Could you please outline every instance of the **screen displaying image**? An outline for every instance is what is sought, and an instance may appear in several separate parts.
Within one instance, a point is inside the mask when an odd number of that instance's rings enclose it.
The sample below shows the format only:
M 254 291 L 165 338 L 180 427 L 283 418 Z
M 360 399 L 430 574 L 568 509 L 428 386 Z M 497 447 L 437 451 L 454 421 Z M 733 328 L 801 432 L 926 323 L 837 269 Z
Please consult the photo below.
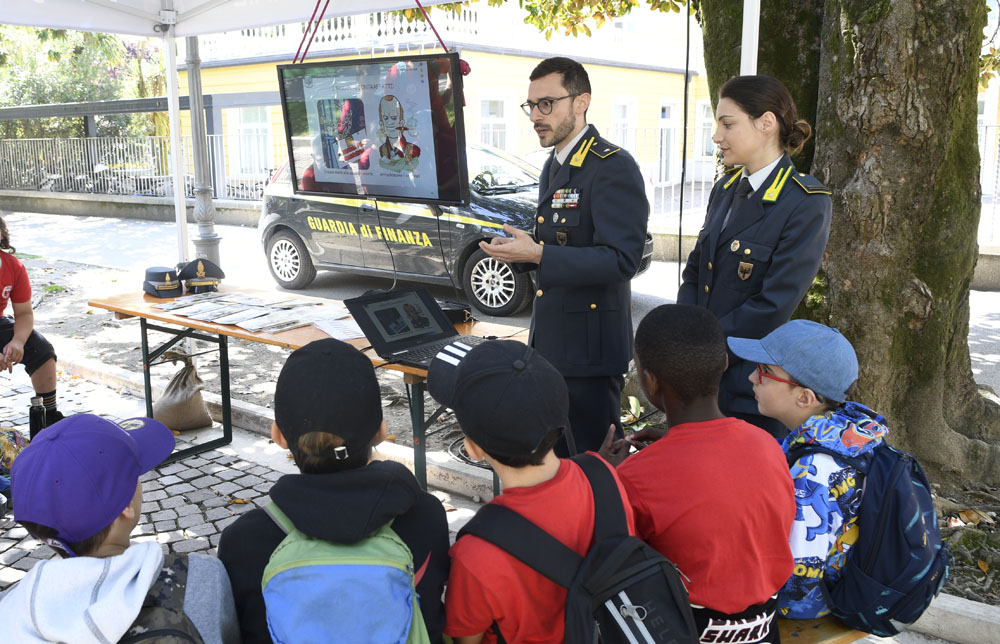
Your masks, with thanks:
M 469 196 L 462 110 L 462 86 L 457 53 L 425 56 L 393 57 L 278 66 L 279 79 L 293 183 L 297 193 L 385 198 L 392 200 L 467 205 Z
M 376 321 L 376 329 L 387 343 L 423 335 L 432 336 L 443 333 L 444 329 L 437 322 L 421 300 L 418 293 L 412 292 L 399 298 L 365 305 L 365 309 L 369 316 Z

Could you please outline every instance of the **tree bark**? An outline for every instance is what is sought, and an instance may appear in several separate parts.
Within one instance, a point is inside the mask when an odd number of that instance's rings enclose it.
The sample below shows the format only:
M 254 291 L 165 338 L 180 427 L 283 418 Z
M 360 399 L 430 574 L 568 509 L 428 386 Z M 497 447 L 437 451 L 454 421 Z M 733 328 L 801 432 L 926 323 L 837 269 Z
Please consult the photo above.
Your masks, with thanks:
M 1000 485 L 1000 406 L 984 397 L 973 380 L 968 345 L 969 289 L 978 253 L 977 232 L 981 200 L 976 124 L 978 60 L 987 13 L 984 0 L 771 0 L 762 2 L 760 69 L 781 79 L 800 103 L 800 116 L 814 124 L 816 135 L 811 171 L 833 190 L 833 226 L 817 284 L 807 297 L 808 317 L 840 329 L 853 342 L 862 368 L 857 399 L 884 414 L 890 422 L 890 443 L 914 453 L 938 481 L 981 481 Z M 701 0 L 706 62 L 713 92 L 738 69 L 741 6 L 726 0 Z M 815 20 L 801 19 L 812 9 Z M 799 169 L 810 169 L 798 156 Z

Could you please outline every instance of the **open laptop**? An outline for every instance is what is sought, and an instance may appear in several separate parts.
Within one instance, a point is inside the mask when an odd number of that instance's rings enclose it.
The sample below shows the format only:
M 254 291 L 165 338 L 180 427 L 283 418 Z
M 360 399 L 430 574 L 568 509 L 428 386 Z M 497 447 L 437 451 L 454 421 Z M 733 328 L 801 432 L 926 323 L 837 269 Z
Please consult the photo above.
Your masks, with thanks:
M 422 368 L 427 368 L 431 360 L 444 346 L 457 341 L 466 344 L 469 348 L 486 340 L 482 337 L 459 335 L 438 304 L 424 288 L 414 287 L 346 299 L 344 303 L 378 355 L 386 361 Z

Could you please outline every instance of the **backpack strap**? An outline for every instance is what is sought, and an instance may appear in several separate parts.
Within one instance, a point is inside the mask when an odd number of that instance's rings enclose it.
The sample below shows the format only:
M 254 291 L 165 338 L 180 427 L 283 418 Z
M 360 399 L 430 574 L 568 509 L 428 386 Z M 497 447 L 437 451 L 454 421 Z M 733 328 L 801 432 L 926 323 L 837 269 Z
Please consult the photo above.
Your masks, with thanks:
M 867 474 L 870 464 L 870 456 L 850 457 L 831 449 L 815 444 L 801 444 L 794 447 L 787 452 L 787 461 L 790 468 L 801 457 L 811 453 L 819 453 L 826 454 L 840 460 L 856 470 L 863 474 Z
M 483 506 L 459 533 L 457 539 L 467 534 L 474 535 L 498 547 L 555 583 L 566 588 L 570 586 L 583 559 L 579 554 L 515 511 L 492 503 Z
M 581 468 L 587 478 L 593 492 L 595 517 L 594 525 L 595 543 L 616 536 L 628 536 L 628 523 L 624 507 L 624 503 L 613 475 L 604 461 L 593 454 L 584 453 L 575 456 L 571 459 Z
M 289 517 L 280 509 L 274 501 L 271 501 L 262 508 L 264 511 L 285 534 L 288 535 L 297 530 Z

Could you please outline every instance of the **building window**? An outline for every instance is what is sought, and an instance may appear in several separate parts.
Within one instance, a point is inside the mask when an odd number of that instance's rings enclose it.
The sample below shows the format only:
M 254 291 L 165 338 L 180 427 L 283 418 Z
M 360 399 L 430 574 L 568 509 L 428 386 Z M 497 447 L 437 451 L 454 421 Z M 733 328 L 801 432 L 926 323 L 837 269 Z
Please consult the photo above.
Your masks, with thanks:
M 698 106 L 698 122 L 697 143 L 698 147 L 697 152 L 699 156 L 714 156 L 715 152 L 715 146 L 712 140 L 712 136 L 714 124 L 714 114 L 710 103 L 703 103 Z
M 506 144 L 507 125 L 505 120 L 504 103 L 499 100 L 481 100 L 480 137 L 481 142 L 505 150 Z
M 241 173 L 258 173 L 271 166 L 269 155 L 268 143 L 271 127 L 268 108 L 264 106 L 240 107 L 236 112 L 236 154 L 230 157 L 230 163 L 235 164 Z
M 628 151 L 635 153 L 636 117 L 636 103 L 634 98 L 627 99 L 615 99 L 612 105 L 611 128 L 610 140 Z
M 677 113 L 676 105 L 662 102 L 660 110 L 659 132 L 658 169 L 657 178 L 659 182 L 669 182 L 671 178 L 672 163 L 675 153 L 677 124 L 673 121 Z

